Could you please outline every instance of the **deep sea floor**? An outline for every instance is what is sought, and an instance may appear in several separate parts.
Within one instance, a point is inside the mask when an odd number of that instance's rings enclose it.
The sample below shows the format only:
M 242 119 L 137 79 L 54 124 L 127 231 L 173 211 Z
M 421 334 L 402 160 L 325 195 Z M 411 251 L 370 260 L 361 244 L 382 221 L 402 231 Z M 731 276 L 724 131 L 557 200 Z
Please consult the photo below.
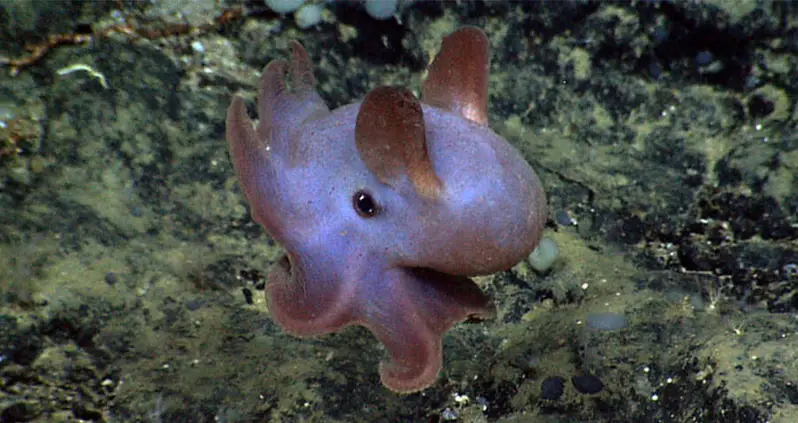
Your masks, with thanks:
M 798 7 L 794 2 L 741 1 L 529 2 L 403 2 L 395 19 L 375 21 L 356 3 L 325 3 L 321 24 L 305 29 L 254 0 L 52 2 L 21 0 L 0 5 L 0 422 L 797 422 L 798 416 Z M 444 35 L 465 24 L 482 27 L 491 41 L 490 118 L 492 128 L 518 148 L 539 174 L 551 205 L 545 235 L 560 248 L 556 263 L 541 275 L 525 261 L 505 272 L 476 279 L 499 307 L 496 320 L 456 326 L 444 340 L 445 369 L 435 386 L 403 397 L 382 388 L 376 369 L 383 350 L 365 329 L 355 328 L 313 339 L 297 339 L 283 332 L 270 320 L 263 293 L 266 273 L 282 251 L 250 217 L 232 167 L 224 137 L 226 109 L 234 92 L 253 104 L 259 72 L 268 61 L 285 55 L 289 40 L 301 40 L 315 65 L 321 94 L 332 108 L 358 100 L 373 86 L 389 84 L 419 88 L 425 68 Z

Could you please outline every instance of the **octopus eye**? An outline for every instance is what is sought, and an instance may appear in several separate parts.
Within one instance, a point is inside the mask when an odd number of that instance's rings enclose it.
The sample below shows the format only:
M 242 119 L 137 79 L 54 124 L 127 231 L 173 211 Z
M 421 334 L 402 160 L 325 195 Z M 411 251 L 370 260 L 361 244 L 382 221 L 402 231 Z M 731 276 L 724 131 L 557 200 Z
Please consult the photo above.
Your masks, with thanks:
M 353 204 L 354 208 L 359 215 L 364 218 L 370 218 L 374 216 L 379 212 L 379 208 L 371 195 L 367 192 L 362 190 L 355 193 L 353 197 Z

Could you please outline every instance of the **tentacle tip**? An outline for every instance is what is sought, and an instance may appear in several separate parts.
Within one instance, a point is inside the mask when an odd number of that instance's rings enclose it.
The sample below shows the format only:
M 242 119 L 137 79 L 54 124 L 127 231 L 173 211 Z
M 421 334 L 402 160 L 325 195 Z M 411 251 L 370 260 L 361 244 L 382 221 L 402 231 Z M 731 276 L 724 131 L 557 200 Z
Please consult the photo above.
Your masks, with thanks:
M 247 113 L 244 99 L 241 96 L 235 95 L 232 100 L 228 108 L 226 119 L 226 137 L 229 143 L 235 143 L 239 138 L 243 138 L 243 134 L 247 129 L 246 125 L 252 125 L 252 122 Z
M 316 82 L 312 70 L 312 65 L 307 52 L 302 44 L 293 39 L 290 44 L 291 58 L 291 68 L 293 88 L 298 91 L 309 91 L 314 89 Z
M 382 383 L 385 387 L 393 392 L 401 394 L 410 394 L 424 390 L 434 384 L 438 377 L 442 367 L 441 359 L 436 361 L 430 362 L 417 367 L 404 367 L 397 363 L 389 360 L 384 360 L 380 363 L 379 370 L 380 378 Z

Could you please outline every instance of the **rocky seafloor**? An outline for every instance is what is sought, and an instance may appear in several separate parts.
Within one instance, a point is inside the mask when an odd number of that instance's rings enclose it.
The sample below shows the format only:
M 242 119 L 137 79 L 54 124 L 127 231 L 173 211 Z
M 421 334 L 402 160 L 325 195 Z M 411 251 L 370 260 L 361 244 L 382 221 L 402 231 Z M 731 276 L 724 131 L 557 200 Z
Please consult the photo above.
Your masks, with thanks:
M 402 4 L 396 18 L 377 22 L 357 3 L 327 2 L 319 25 L 300 30 L 290 15 L 278 16 L 259 1 L 49 2 L 31 0 L 0 3 L 0 119 L 0 422 L 731 422 L 798 422 L 798 6 L 792 2 L 741 1 L 531 2 L 411 2 Z M 262 291 L 268 269 L 282 251 L 249 216 L 223 140 L 225 110 L 234 92 L 252 101 L 259 72 L 269 60 L 284 56 L 290 39 L 302 41 L 314 61 L 321 94 L 333 108 L 357 100 L 375 85 L 394 84 L 417 88 L 442 36 L 463 24 L 483 27 L 491 42 L 490 117 L 492 127 L 520 150 L 540 175 L 551 206 L 545 235 L 559 246 L 559 257 L 542 275 L 526 262 L 478 281 L 495 298 L 499 313 L 495 320 L 455 327 L 444 340 L 445 368 L 437 383 L 421 393 L 401 397 L 380 386 L 377 370 L 381 347 L 363 328 L 303 341 L 283 333 L 269 318 Z M 623 324 L 595 324 L 597 316 L 608 317 Z

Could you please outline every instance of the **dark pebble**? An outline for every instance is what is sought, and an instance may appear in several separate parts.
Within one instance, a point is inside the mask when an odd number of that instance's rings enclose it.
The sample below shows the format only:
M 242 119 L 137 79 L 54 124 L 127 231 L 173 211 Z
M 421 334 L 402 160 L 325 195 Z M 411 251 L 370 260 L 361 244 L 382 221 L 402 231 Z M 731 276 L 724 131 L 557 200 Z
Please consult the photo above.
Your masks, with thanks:
M 597 394 L 603 390 L 604 386 L 598 377 L 591 375 L 582 375 L 580 376 L 573 376 L 571 379 L 572 384 L 577 391 L 583 394 Z
M 42 414 L 40 406 L 34 404 L 35 403 L 22 400 L 14 402 L 6 400 L 8 403 L 3 405 L 1 417 L 3 422 L 26 422 L 37 418 Z
M 654 79 L 657 80 L 661 77 L 662 73 L 662 68 L 661 64 L 657 61 L 653 61 L 649 63 L 648 68 L 649 75 Z
M 550 376 L 543 380 L 541 384 L 541 398 L 545 400 L 555 400 L 559 399 L 562 395 L 564 391 L 564 385 L 565 381 L 563 377 L 557 376 Z
M 190 300 L 184 303 L 185 307 L 190 311 L 193 311 L 198 309 L 204 306 L 205 302 L 204 300 L 197 299 L 193 300 Z
M 757 118 L 761 118 L 765 117 L 769 115 L 775 110 L 775 106 L 774 102 L 770 100 L 759 94 L 755 94 L 757 95 L 752 96 L 748 102 L 748 107 L 749 113 L 752 117 Z
M 242 288 L 242 292 L 244 296 L 246 303 L 250 305 L 254 303 L 253 300 L 253 293 L 251 289 L 247 288 Z
M 118 281 L 119 283 L 119 278 L 117 274 L 113 272 L 107 272 L 104 278 L 105 282 L 109 285 L 115 285 Z
M 562 226 L 570 226 L 574 224 L 575 222 L 574 221 L 568 213 L 564 210 L 557 210 L 555 213 L 555 219 L 558 224 Z
M 695 59 L 696 64 L 700 66 L 703 66 L 708 64 L 714 59 L 714 55 L 710 52 L 705 50 L 700 52 L 696 54 Z
M 670 34 L 667 28 L 665 27 L 656 27 L 653 32 L 652 35 L 653 41 L 656 43 L 660 43 L 664 42 L 668 40 Z
M 265 282 L 260 282 L 256 284 L 254 286 L 256 290 L 263 291 L 265 288 Z

